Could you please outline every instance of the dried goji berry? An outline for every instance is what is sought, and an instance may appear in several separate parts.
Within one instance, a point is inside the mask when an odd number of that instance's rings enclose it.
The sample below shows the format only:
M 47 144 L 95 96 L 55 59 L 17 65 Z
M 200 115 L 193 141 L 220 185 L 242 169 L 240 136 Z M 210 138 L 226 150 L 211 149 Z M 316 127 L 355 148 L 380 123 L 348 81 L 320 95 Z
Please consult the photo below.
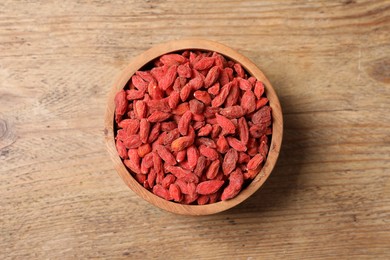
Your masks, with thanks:
M 148 85 L 148 83 L 141 78 L 141 77 L 137 75 L 133 75 L 131 79 L 133 84 L 134 84 L 134 85 L 138 90 L 145 91 Z
M 212 138 L 216 138 L 220 133 L 222 129 L 219 125 L 215 124 L 217 125 L 213 125 L 213 127 L 211 135 Z
M 241 117 L 245 115 L 245 111 L 244 110 L 241 106 L 235 105 L 236 106 L 231 106 L 221 109 L 219 113 L 224 116 L 230 119 L 237 118 Z
M 140 90 L 130 89 L 132 90 L 127 90 L 126 92 L 127 96 L 127 100 L 133 100 L 142 99 L 144 96 L 145 92 Z
M 227 152 L 229 149 L 229 145 L 226 139 L 222 134 L 218 139 L 216 143 L 217 149 L 217 150 L 219 153 L 223 153 L 223 154 Z
M 171 113 L 171 108 L 169 107 L 169 103 L 167 98 L 163 98 L 163 99 L 150 100 L 146 101 L 149 112 L 152 113 L 156 111 L 161 112 Z
M 214 203 L 218 201 L 221 195 L 220 191 L 217 192 L 209 195 L 208 194 L 209 200 L 209 204 L 210 204 Z
M 243 185 L 244 181 L 243 175 L 240 169 L 237 169 L 237 170 L 231 173 L 229 177 L 229 182 L 228 186 L 224 189 L 222 194 L 221 196 L 221 200 L 226 200 L 234 198 L 241 190 Z
M 241 106 L 248 114 L 254 112 L 256 108 L 256 98 L 252 91 L 250 90 L 246 90 L 248 91 L 245 91 L 241 99 Z
M 145 187 L 145 182 L 147 182 L 147 175 L 143 174 L 137 174 L 139 173 L 133 175 L 134 177 L 137 181 L 139 183 Z
M 204 111 L 204 116 L 207 118 L 215 118 L 215 114 L 218 112 L 219 112 L 220 108 L 216 107 L 214 107 L 206 106 L 205 110 Z
M 135 107 L 134 111 L 137 118 L 141 119 L 146 117 L 147 109 L 146 111 L 147 107 L 146 109 L 146 103 L 144 101 L 140 100 L 136 102 L 135 103 Z
M 235 79 L 233 75 L 233 69 L 230 67 L 228 67 L 224 69 L 226 72 L 228 76 L 229 81 L 233 81 L 231 80 Z M 228 64 L 232 62 L 230 61 L 229 61 Z M 230 66 L 229 64 L 228 66 Z
M 126 159 L 123 161 L 126 166 L 132 171 L 137 174 L 141 174 L 141 170 L 139 165 L 137 165 L 134 161 Z
M 179 138 L 180 134 L 179 130 L 177 128 L 175 129 L 171 130 L 173 131 L 168 132 L 164 139 L 163 144 L 166 146 L 170 146 L 172 142 L 178 138 Z
M 135 74 L 141 77 L 144 81 L 149 82 L 154 80 L 153 76 L 149 73 L 151 72 L 145 71 L 136 71 Z
M 176 178 L 181 179 L 187 182 L 191 182 L 198 183 L 199 181 L 199 180 L 198 176 L 193 173 L 189 170 L 186 170 L 178 166 L 174 166 L 168 165 L 167 168 L 167 170 L 173 174 Z
M 268 151 L 269 148 L 267 142 L 263 141 L 260 142 L 259 153 L 264 157 L 262 158 L 266 158 Z
M 268 103 L 268 99 L 266 97 L 262 97 L 256 101 L 256 110 L 257 110 L 264 106 Z
M 198 132 L 198 136 L 206 136 L 210 134 L 212 130 L 212 126 L 210 124 L 206 124 L 204 127 L 200 128 Z
M 154 112 L 148 117 L 148 121 L 151 122 L 161 122 L 166 120 L 172 115 L 169 113 L 158 111 L 156 111 Z
M 199 90 L 194 92 L 194 97 L 198 100 L 202 102 L 206 105 L 210 105 L 211 103 L 211 98 L 208 92 L 204 91 L 201 91 Z
M 198 162 L 199 156 L 199 152 L 197 148 L 193 145 L 187 148 L 187 160 L 189 168 L 193 170 L 197 164 Z
M 188 83 L 188 86 L 193 90 L 197 90 L 201 88 L 203 86 L 204 82 L 204 76 L 196 70 L 193 70 L 192 72 L 194 76 Z
M 157 174 L 163 171 L 163 165 L 161 157 L 159 156 L 157 152 L 153 152 L 153 159 L 154 169 L 157 173 Z
M 244 78 L 245 76 L 245 72 L 241 65 L 242 64 L 236 63 L 234 65 L 234 69 L 236 72 L 238 76 L 239 77 Z
M 253 87 L 254 87 L 257 80 L 255 77 L 252 76 L 248 78 L 248 80 L 252 86 Z
M 219 94 L 220 88 L 220 84 L 221 83 L 217 82 L 215 83 L 209 88 L 208 89 L 207 93 L 208 91 L 208 93 L 213 95 L 215 96 Z M 210 102 L 211 104 L 211 99 Z
M 192 194 L 196 193 L 196 184 L 192 182 L 187 182 L 182 179 L 177 179 L 175 183 L 179 188 L 181 192 L 181 193 L 186 194 Z
M 182 196 L 181 191 L 178 185 L 174 183 L 170 184 L 169 188 L 169 192 L 170 196 L 174 201 L 179 202 L 182 200 Z
M 239 152 L 238 164 L 239 163 L 248 163 L 250 159 L 251 159 L 249 155 L 243 152 Z
M 199 145 L 204 145 L 210 148 L 216 149 L 217 148 L 216 143 L 212 139 L 204 137 L 199 137 L 201 138 L 197 138 L 196 143 L 199 147 Z
M 178 128 L 180 132 L 181 135 L 187 135 L 188 130 L 192 117 L 192 112 L 190 111 L 188 111 L 184 113 L 180 120 L 178 124 Z
M 162 181 L 161 185 L 162 187 L 168 189 L 166 188 L 170 188 L 168 187 L 175 182 L 176 178 L 175 176 L 171 174 L 167 174 Z
M 127 136 L 133 135 L 138 133 L 138 131 L 140 127 L 140 120 L 136 119 L 128 119 L 131 121 L 126 125 L 125 130 L 126 130 L 125 132 Z
M 213 55 L 214 58 L 215 56 L 215 65 L 219 67 L 221 69 L 222 69 L 227 66 L 225 65 L 227 64 L 226 60 L 221 54 L 214 52 Z
M 149 153 L 142 159 L 141 164 L 141 173 L 146 174 L 150 171 L 149 170 L 153 165 L 153 153 Z
M 226 175 L 228 175 L 236 168 L 236 164 L 238 160 L 238 152 L 234 149 L 232 148 L 228 150 L 224 157 L 224 160 L 222 166 L 223 173 Z
M 257 170 L 263 161 L 264 157 L 260 154 L 255 155 L 250 161 L 249 161 L 247 166 L 248 170 Z
M 193 114 L 192 116 L 192 120 L 195 121 L 200 122 L 204 122 L 205 118 L 203 114 Z
M 218 114 L 216 114 L 216 119 L 218 123 L 224 131 L 228 134 L 234 134 L 235 132 L 235 127 L 233 123 L 228 119 L 225 117 Z
M 238 128 L 239 136 L 241 141 L 245 146 L 248 142 L 249 138 L 249 133 L 248 126 L 247 122 L 244 117 L 242 117 L 238 119 Z
M 130 125 L 132 125 L 135 123 L 133 122 L 138 123 L 138 127 L 137 128 L 139 127 L 139 120 L 135 119 L 125 119 L 121 121 L 120 121 L 118 125 L 119 128 L 126 128 Z
M 173 91 L 169 96 L 168 102 L 169 106 L 171 109 L 175 109 L 178 105 L 180 101 L 180 95 L 179 91 Z
M 209 181 L 205 181 L 198 184 L 196 190 L 197 193 L 203 195 L 207 195 L 212 194 L 216 192 L 221 188 L 224 183 L 224 181 L 214 180 L 207 180 Z
M 127 149 L 137 148 L 142 144 L 142 140 L 141 140 L 139 135 L 129 135 L 131 136 L 127 136 L 127 138 L 123 140 L 123 143 Z
M 249 129 L 249 132 L 251 136 L 255 138 L 259 138 L 266 133 L 267 127 L 266 125 L 261 125 L 256 124 L 252 125 Z
M 198 197 L 197 200 L 197 204 L 199 205 L 203 205 L 207 204 L 209 200 L 209 196 L 207 195 L 202 195 Z
M 271 109 L 269 106 L 265 106 L 261 108 L 258 111 L 253 114 L 252 118 L 252 122 L 255 124 L 264 124 L 271 121 Z
M 254 93 L 257 99 L 260 99 L 264 92 L 264 86 L 262 82 L 260 81 L 256 81 L 254 89 Z
M 178 66 L 177 71 L 178 75 L 181 77 L 187 78 L 191 78 L 192 72 L 191 67 L 190 69 L 189 63 L 184 63 L 186 64 L 182 64 Z
M 252 87 L 251 83 L 247 80 L 242 78 L 238 78 L 238 85 L 240 89 L 244 91 L 251 90 L 252 88 Z
M 197 199 L 199 196 L 200 195 L 196 193 L 194 194 L 190 194 L 192 195 L 185 194 L 183 197 L 182 203 L 185 204 L 190 204 L 197 200 Z
M 234 82 L 233 80 L 232 85 L 232 86 L 229 94 L 226 99 L 225 103 L 225 107 L 228 107 L 233 106 L 237 104 L 240 96 L 240 90 L 237 84 L 233 84 Z
M 186 158 L 187 151 L 186 150 L 182 150 L 178 152 L 177 151 L 176 157 L 176 161 L 179 163 L 185 160 Z
M 168 121 L 170 122 L 162 122 L 161 125 L 161 131 L 163 131 L 168 132 L 173 130 L 177 128 L 178 127 L 176 123 L 172 121 Z
M 203 121 L 195 121 L 192 123 L 192 128 L 193 126 L 194 130 L 198 130 L 204 126 L 205 126 L 206 123 Z
M 227 138 L 226 136 L 227 141 L 229 145 L 230 146 L 238 151 L 243 152 L 244 152 L 248 149 L 247 148 L 242 142 L 237 139 L 233 137 L 228 136 Z
M 117 150 L 119 155 L 122 159 L 127 159 L 128 157 L 127 151 L 125 146 L 121 140 L 117 140 L 116 145 Z
M 193 65 L 194 69 L 199 70 L 203 70 L 211 68 L 213 66 L 215 59 L 214 57 L 204 57 L 201 59 Z
M 194 170 L 194 174 L 196 174 L 199 178 L 203 173 L 204 169 L 206 168 L 207 162 L 206 157 L 205 157 L 202 155 L 203 156 L 199 156 L 196 166 Z
M 149 135 L 150 129 L 150 124 L 148 120 L 144 118 L 142 118 L 140 122 L 140 128 L 139 135 L 142 142 L 143 143 L 147 143 Z
M 214 149 L 209 147 L 204 146 L 206 145 L 201 145 L 199 148 L 199 150 L 200 154 L 201 154 L 210 160 L 217 160 L 219 155 L 218 156 L 218 152 Z
M 166 200 L 171 200 L 170 194 L 168 190 L 163 187 L 159 184 L 158 184 L 154 186 L 152 190 L 154 194 Z
M 212 161 L 208 168 L 206 172 L 206 175 L 207 179 L 214 179 L 218 173 L 220 167 L 220 163 L 221 164 L 219 160 L 216 160 Z
M 161 124 L 160 123 L 156 123 L 156 125 L 155 123 L 151 129 L 148 139 L 148 142 L 151 143 L 152 143 L 158 138 L 161 127 Z
M 173 141 L 171 145 L 171 147 L 172 151 L 177 152 L 178 152 L 185 149 L 194 143 L 194 138 L 193 138 L 189 136 L 183 136 L 185 137 L 180 137 Z
M 218 95 L 211 101 L 212 107 L 218 107 L 222 105 L 225 101 L 227 97 L 229 94 L 229 92 L 233 83 L 232 82 L 228 83 L 222 87 Z
M 157 175 L 156 171 L 154 169 L 150 169 L 149 173 L 147 177 L 147 181 L 148 181 L 149 188 L 153 188 L 153 186 L 154 186 Z
M 151 152 L 152 150 L 151 145 L 149 143 L 145 143 L 147 144 L 144 144 L 139 147 L 138 148 L 138 155 L 142 158 L 147 154 Z
M 185 102 L 187 100 L 191 93 L 192 89 L 192 87 L 188 84 L 187 84 L 181 89 L 180 93 L 180 97 L 183 102 Z
M 261 169 L 261 165 L 257 170 L 251 170 L 247 169 L 245 173 L 244 171 L 244 175 L 243 173 L 244 180 L 251 180 L 255 178 Z
M 220 73 L 220 75 L 219 82 L 221 86 L 223 86 L 229 83 L 230 79 L 229 80 L 229 76 L 226 70 L 224 68 Z
M 189 101 L 189 105 L 190 111 L 194 114 L 201 114 L 203 111 L 205 106 L 204 103 L 201 102 L 196 99 L 193 99 Z
M 167 90 L 174 82 L 176 78 L 177 70 L 177 65 L 173 65 L 169 67 L 166 74 L 160 79 L 158 83 L 159 87 L 163 90 Z
M 126 93 L 123 89 L 116 94 L 114 102 L 115 102 L 115 120 L 118 124 L 120 122 L 122 117 L 126 112 L 127 107 L 128 105 L 128 101 L 126 98 Z
M 219 77 L 220 69 L 218 66 L 213 66 L 208 72 L 206 77 L 204 81 L 204 84 L 205 88 L 208 88 L 214 84 L 218 78 Z
M 176 163 L 176 161 L 174 157 L 166 147 L 162 145 L 158 145 L 156 148 L 156 150 L 158 154 L 165 162 L 166 163 L 170 165 L 175 165 Z

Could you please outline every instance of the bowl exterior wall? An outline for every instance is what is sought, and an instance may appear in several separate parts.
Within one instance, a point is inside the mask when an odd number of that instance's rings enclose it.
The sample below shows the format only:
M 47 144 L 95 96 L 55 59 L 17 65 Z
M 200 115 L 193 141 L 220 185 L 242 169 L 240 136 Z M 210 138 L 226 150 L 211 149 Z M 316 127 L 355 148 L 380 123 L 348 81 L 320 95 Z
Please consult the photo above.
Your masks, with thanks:
M 152 204 L 160 208 L 177 214 L 188 215 L 207 215 L 217 213 L 228 209 L 235 206 L 245 200 L 260 188 L 273 170 L 280 152 L 283 134 L 283 122 L 282 111 L 279 100 L 274 89 L 269 81 L 258 67 L 247 58 L 234 50 L 222 44 L 212 41 L 196 39 L 189 39 L 169 42 L 158 45 L 144 52 L 134 59 L 122 72 L 112 87 L 108 96 L 108 100 L 105 117 L 105 128 L 104 130 L 107 149 L 112 160 L 113 160 L 115 169 L 126 184 L 128 186 L 141 197 Z M 254 180 L 233 199 L 206 205 L 185 205 L 164 200 L 150 192 L 138 183 L 130 174 L 117 153 L 115 145 L 114 132 L 114 115 L 115 109 L 114 98 L 116 93 L 125 87 L 132 75 L 146 64 L 164 54 L 188 49 L 194 49 L 217 52 L 241 64 L 250 75 L 265 83 L 265 92 L 272 110 L 272 125 L 273 133 L 266 162 Z

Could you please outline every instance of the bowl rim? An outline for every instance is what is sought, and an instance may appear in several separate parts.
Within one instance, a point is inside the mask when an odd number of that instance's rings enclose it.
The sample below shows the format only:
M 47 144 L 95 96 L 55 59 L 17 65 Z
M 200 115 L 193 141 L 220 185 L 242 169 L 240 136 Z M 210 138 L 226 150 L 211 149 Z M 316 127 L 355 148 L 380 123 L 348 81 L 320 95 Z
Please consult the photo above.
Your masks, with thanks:
M 281 106 L 277 95 L 270 82 L 259 68 L 249 59 L 226 45 L 213 41 L 202 39 L 184 39 L 180 40 L 174 40 L 156 45 L 140 54 L 131 61 L 119 75 L 110 89 L 105 113 L 104 126 L 105 143 L 109 154 L 114 164 L 114 168 L 128 187 L 132 190 L 140 197 L 157 207 L 170 212 L 183 215 L 209 215 L 224 211 L 233 207 L 239 204 L 248 198 L 262 186 L 271 173 L 277 161 L 280 151 L 283 134 L 283 119 Z M 263 167 L 251 183 L 234 198 L 229 200 L 203 205 L 186 205 L 168 201 L 159 197 L 146 189 L 133 178 L 123 163 L 116 150 L 114 135 L 114 113 L 115 109 L 114 98 L 117 92 L 123 89 L 133 74 L 138 70 L 151 61 L 164 54 L 186 50 L 194 50 L 215 51 L 242 65 L 249 74 L 259 80 L 265 83 L 265 93 L 269 101 L 272 115 L 272 127 L 273 131 L 271 141 L 267 158 Z

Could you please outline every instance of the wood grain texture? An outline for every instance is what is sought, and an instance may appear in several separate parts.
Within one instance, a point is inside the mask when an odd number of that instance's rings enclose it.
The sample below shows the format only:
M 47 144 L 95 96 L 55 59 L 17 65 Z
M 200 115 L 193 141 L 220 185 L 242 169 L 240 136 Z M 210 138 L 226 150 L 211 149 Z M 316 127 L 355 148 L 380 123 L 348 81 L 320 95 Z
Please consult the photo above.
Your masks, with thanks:
M 190 258 L 194 259 L 247 258 L 390 258 L 390 253 L 390 69 L 390 2 L 385 0 L 299 1 L 152 1 L 17 1 L 5 0 L 0 3 L 0 258 L 50 258 Z M 285 131 L 281 155 L 274 171 L 261 190 L 244 203 L 224 213 L 202 217 L 184 217 L 170 214 L 149 205 L 126 187 L 116 173 L 104 145 L 103 120 L 107 94 L 114 80 L 131 59 L 157 43 L 187 37 L 198 37 L 218 41 L 236 49 L 260 67 L 271 81 L 280 98 L 284 113 Z

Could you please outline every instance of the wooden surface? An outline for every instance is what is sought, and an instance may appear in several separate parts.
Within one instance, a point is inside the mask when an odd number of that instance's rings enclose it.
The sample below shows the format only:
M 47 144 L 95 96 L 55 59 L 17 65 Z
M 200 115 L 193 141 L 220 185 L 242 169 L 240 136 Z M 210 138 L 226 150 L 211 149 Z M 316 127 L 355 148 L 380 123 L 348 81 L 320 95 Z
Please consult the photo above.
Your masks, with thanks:
M 6 1 L 0 3 L 0 258 L 42 259 L 101 258 L 234 258 L 238 259 L 367 258 L 390 258 L 390 1 L 351 0 L 339 1 L 152 1 Z M 133 57 L 157 43 L 185 37 L 200 37 L 218 41 L 236 49 L 256 63 L 265 72 L 279 95 L 284 112 L 285 130 L 281 156 L 275 169 L 261 190 L 244 203 L 224 213 L 205 217 L 187 217 L 174 215 L 158 209 L 139 199 L 123 182 L 115 171 L 104 144 L 103 121 L 107 94 L 112 83 Z

